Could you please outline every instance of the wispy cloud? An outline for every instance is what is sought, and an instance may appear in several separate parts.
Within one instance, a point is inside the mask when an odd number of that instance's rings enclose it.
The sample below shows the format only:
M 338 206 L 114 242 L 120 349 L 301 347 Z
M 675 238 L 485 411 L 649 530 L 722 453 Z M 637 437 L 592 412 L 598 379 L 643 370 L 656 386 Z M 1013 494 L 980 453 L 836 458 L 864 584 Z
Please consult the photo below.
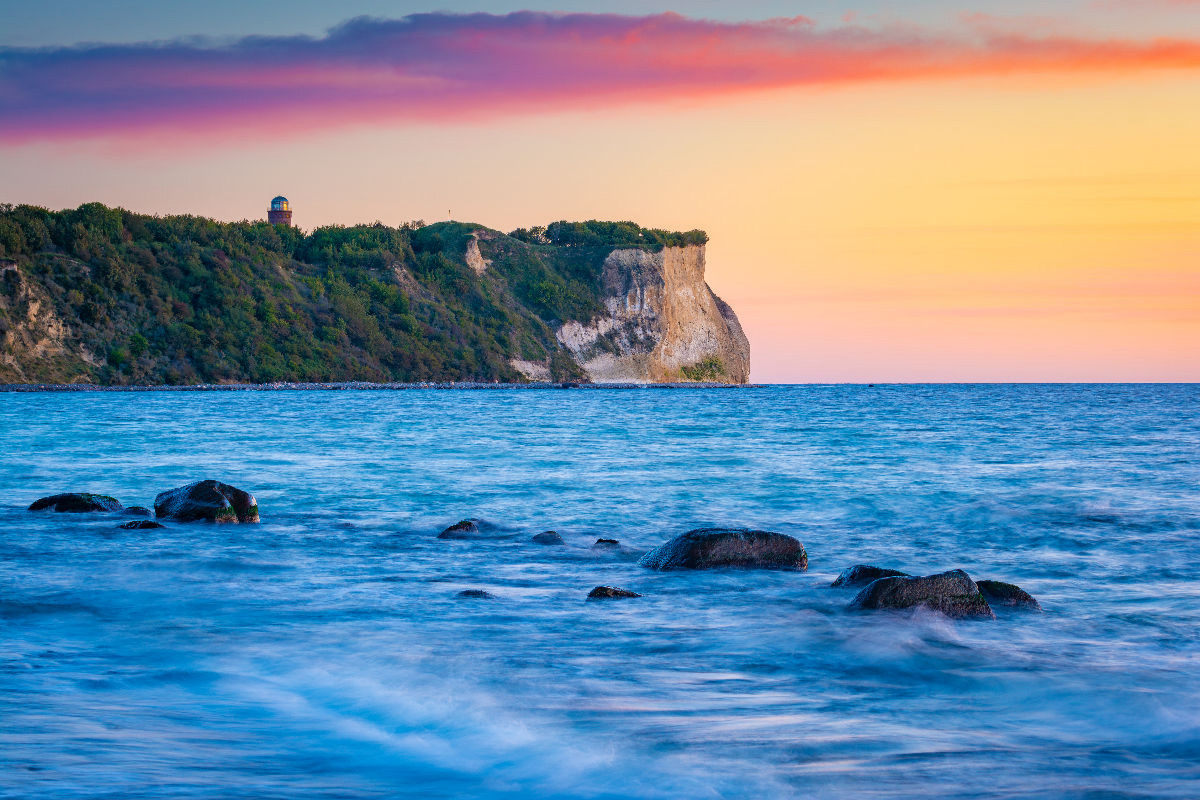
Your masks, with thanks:
M 321 37 L 253 37 L 222 43 L 187 40 L 130 45 L 32 49 L 0 48 L 0 140 L 11 142 L 144 135 L 211 135 L 317 130 L 349 125 L 504 116 L 564 108 L 579 109 L 676 98 L 700 98 L 778 87 L 1014 74 L 1126 73 L 1170 69 L 1200 70 L 1200 39 L 1133 40 L 1023 34 L 977 27 L 957 37 L 929 34 L 910 27 L 872 29 L 851 25 L 823 30 L 804 17 L 737 24 L 687 18 L 674 14 L 643 16 L 519 12 L 506 15 L 417 14 L 396 20 L 354 18 Z

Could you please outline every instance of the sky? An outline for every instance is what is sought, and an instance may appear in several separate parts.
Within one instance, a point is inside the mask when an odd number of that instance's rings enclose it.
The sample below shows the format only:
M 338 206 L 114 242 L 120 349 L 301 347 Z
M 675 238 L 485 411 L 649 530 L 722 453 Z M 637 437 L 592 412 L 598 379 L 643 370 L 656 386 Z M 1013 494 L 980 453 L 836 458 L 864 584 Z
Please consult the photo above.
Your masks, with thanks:
M 562 219 L 630 219 L 651 227 L 708 230 L 708 283 L 737 310 L 752 343 L 752 379 L 761 382 L 1015 381 L 1200 381 L 1200 0 L 1084 0 L 1080 2 L 679 2 L 657 8 L 642 2 L 471 3 L 210 1 L 204 4 L 0 0 L 0 201 L 64 208 L 95 200 L 148 213 L 194 213 L 230 220 L 261 218 L 272 195 L 288 195 L 302 228 L 336 223 L 471 220 L 502 231 Z

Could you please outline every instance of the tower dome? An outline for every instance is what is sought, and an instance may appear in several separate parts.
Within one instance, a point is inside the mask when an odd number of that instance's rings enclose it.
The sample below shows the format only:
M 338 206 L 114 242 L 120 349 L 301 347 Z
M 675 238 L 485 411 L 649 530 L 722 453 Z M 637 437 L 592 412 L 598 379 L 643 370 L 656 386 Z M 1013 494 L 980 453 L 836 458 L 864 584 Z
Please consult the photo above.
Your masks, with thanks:
M 268 213 L 268 222 L 271 224 L 282 224 L 290 226 L 292 214 L 290 203 L 286 197 L 282 196 L 276 196 L 271 201 Z

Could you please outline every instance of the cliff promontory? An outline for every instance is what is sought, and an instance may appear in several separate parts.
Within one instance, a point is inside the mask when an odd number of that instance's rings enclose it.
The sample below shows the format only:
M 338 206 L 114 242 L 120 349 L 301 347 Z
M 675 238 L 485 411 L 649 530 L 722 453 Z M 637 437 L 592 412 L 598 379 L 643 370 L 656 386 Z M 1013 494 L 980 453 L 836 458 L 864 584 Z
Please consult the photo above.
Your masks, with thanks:
M 746 383 L 749 376 L 749 343 L 732 309 L 711 291 L 704 279 L 705 245 L 693 244 L 680 247 L 666 247 L 656 252 L 639 249 L 615 249 L 604 259 L 601 280 L 605 313 L 586 321 L 567 321 L 557 330 L 558 339 L 594 381 L 617 382 L 700 380 Z
M 155 217 L 93 203 L 59 213 L 32 206 L 0 206 L 0 383 L 172 384 L 295 381 L 486 381 L 567 380 L 607 382 L 708 381 L 743 384 L 749 377 L 749 345 L 734 312 L 709 289 L 704 279 L 706 234 L 645 229 L 631 223 L 560 223 L 506 234 L 468 223 L 330 226 L 307 232 L 260 222 L 225 223 L 193 216 Z

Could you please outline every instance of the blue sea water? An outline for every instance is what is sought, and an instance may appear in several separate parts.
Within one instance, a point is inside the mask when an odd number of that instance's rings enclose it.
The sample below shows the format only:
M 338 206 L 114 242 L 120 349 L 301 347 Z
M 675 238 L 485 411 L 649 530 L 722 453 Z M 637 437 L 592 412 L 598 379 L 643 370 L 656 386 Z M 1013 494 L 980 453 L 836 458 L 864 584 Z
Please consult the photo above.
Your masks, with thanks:
M 51 798 L 388 798 L 403 797 L 760 798 L 765 797 L 1198 798 L 1200 791 L 1200 388 L 1194 385 L 974 386 L 772 386 L 742 390 L 573 390 L 0 394 L 0 796 Z M 841 569 L 863 561 L 923 574 L 953 568 L 1018 583 L 1040 599 L 1044 614 L 1004 612 L 993 622 L 952 621 L 931 612 L 847 612 L 853 592 L 828 586 Z M 26 512 L 34 498 L 63 491 L 96 491 L 148 506 L 159 491 L 211 476 L 255 493 L 263 523 L 122 531 L 111 516 Z M 811 558 L 807 573 L 747 571 L 653 572 L 636 565 L 638 553 L 690 528 L 711 525 L 756 526 L 800 537 Z M 445 525 L 475 515 L 513 536 L 493 541 L 437 540 Z M 594 585 L 619 585 L 645 595 L 628 601 L 585 602 Z M 567 547 L 535 546 L 530 535 L 557 529 Z M 456 598 L 467 587 L 491 591 L 494 601 Z M 592 551 L 599 537 L 620 539 L 621 551 Z

